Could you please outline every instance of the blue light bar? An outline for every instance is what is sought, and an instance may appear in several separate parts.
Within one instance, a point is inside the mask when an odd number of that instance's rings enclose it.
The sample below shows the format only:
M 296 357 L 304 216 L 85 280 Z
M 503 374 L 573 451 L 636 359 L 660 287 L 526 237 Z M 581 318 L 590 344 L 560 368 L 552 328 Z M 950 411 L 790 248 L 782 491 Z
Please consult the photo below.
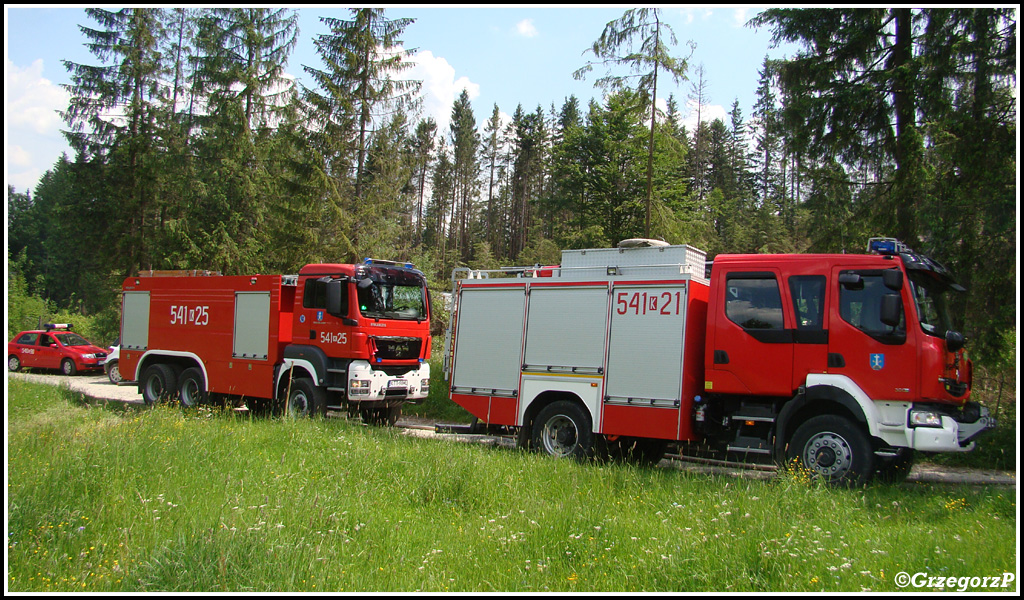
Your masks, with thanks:
M 894 255 L 901 252 L 908 252 L 907 247 L 901 242 L 893 238 L 872 238 L 868 240 L 867 251 L 883 255 Z
M 895 242 L 891 240 L 876 240 L 871 245 L 870 249 L 875 252 L 882 254 L 890 254 L 895 253 Z

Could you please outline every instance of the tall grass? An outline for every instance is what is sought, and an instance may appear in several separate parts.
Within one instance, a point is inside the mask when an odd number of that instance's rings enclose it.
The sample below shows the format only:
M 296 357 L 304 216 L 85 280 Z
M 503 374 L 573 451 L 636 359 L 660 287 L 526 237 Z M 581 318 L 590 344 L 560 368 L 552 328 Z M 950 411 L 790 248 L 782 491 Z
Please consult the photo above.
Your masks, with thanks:
M 395 429 L 366 427 L 346 420 L 255 420 L 229 413 L 186 412 L 170 407 L 117 411 L 83 405 L 69 392 L 9 379 L 8 464 L 8 588 L 17 592 L 274 591 L 580 591 L 894 591 L 894 575 L 900 571 L 956 576 L 994 576 L 1015 570 L 1016 510 L 1013 490 L 917 484 L 841 491 L 822 488 L 796 473 L 759 482 L 619 465 L 579 464 L 506 449 L 410 437 Z

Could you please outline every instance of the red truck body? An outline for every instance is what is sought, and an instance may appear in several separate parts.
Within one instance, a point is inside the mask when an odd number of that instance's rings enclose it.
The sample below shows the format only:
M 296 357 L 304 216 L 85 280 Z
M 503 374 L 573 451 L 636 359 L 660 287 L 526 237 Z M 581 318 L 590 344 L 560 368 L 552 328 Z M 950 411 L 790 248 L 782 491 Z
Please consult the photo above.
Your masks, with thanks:
M 298 275 L 128 277 L 124 282 L 120 368 L 125 377 L 135 377 L 147 402 L 156 401 L 159 394 L 175 395 L 186 405 L 213 395 L 273 403 L 298 390 L 293 407 L 303 413 L 324 413 L 328 407 L 362 410 L 365 418 L 394 418 L 402 402 L 423 400 L 429 389 L 429 303 L 424 277 L 409 266 L 369 260 L 364 264 L 317 264 L 304 266 Z
M 561 266 L 484 272 L 470 271 L 456 285 L 446 365 L 452 398 L 486 425 L 518 429 L 520 443 L 560 455 L 587 456 L 624 452 L 647 459 L 660 458 L 668 443 L 709 443 L 732 455 L 773 457 L 776 461 L 801 460 L 831 480 L 865 482 L 876 472 L 886 477 L 907 468 L 915 451 L 960 451 L 972 449 L 974 437 L 995 425 L 984 409 L 970 401 L 971 364 L 963 352 L 963 338 L 952 329 L 946 309 L 947 296 L 958 288 L 944 267 L 890 239 L 876 253 L 861 255 L 718 255 L 707 277 L 703 252 L 684 245 L 564 251 Z

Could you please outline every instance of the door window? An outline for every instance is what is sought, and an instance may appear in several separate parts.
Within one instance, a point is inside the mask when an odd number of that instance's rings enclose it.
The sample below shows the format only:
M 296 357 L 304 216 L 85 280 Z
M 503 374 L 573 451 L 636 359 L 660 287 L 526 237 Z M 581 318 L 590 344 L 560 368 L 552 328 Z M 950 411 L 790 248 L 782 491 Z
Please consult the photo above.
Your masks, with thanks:
M 726 301 L 726 315 L 730 320 L 746 330 L 782 330 L 784 326 L 783 311 L 778 282 L 773 274 L 741 273 L 734 273 L 727 276 Z
M 841 318 L 854 327 L 880 342 L 893 345 L 905 343 L 906 338 L 905 315 L 901 312 L 900 323 L 895 327 L 884 324 L 881 320 L 882 297 L 895 292 L 884 285 L 881 271 L 843 271 L 860 276 L 858 283 L 840 285 L 839 304 Z

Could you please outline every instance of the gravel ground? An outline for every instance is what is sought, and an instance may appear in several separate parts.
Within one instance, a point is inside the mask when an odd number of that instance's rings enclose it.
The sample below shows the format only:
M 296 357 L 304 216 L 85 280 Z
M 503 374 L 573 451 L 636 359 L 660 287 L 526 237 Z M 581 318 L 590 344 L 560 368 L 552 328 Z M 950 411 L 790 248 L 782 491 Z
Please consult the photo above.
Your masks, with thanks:
M 93 398 L 137 404 L 144 404 L 135 384 L 113 385 L 104 374 L 85 374 L 73 376 L 33 372 L 27 373 L 8 373 L 8 378 L 25 380 L 55 385 L 66 385 L 71 389 Z M 946 483 L 974 485 L 995 485 L 1016 486 L 1016 473 L 1010 472 L 941 466 L 925 463 L 917 463 L 912 470 L 906 482 Z M 665 460 L 661 462 L 661 466 L 696 472 L 703 472 L 728 475 L 743 478 L 768 478 L 774 475 L 773 469 L 737 468 L 719 461 L 679 460 Z M 430 429 L 431 422 L 420 418 L 402 418 L 398 424 L 407 427 L 408 434 L 418 437 L 441 437 L 463 441 L 513 447 L 514 443 L 509 439 L 483 435 L 439 434 Z

